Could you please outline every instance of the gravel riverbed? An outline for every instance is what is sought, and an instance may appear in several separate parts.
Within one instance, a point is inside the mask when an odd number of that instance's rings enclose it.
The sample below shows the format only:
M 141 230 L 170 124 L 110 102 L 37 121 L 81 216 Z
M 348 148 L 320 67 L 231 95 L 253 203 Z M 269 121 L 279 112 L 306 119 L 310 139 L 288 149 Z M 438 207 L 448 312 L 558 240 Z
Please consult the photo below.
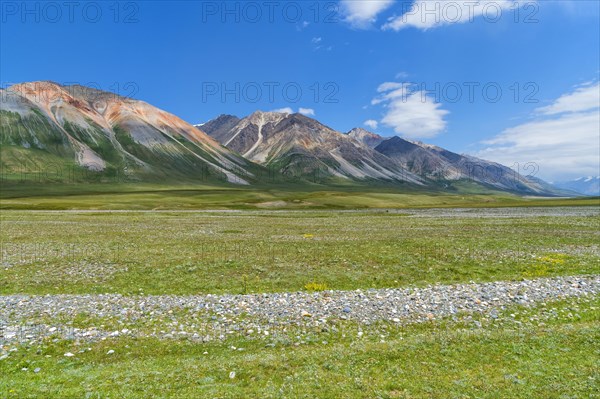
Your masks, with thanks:
M 265 338 L 271 338 L 294 328 L 327 331 L 340 323 L 351 323 L 359 328 L 381 322 L 398 325 L 431 321 L 446 317 L 470 320 L 472 315 L 479 314 L 494 322 L 506 307 L 521 305 L 525 307 L 568 298 L 589 298 L 600 294 L 600 275 L 532 279 L 531 280 L 451 285 L 435 285 L 422 288 L 370 289 L 366 290 L 280 293 L 236 295 L 160 296 L 125 296 L 113 294 L 85 295 L 45 295 L 41 296 L 15 295 L 0 296 L 0 345 L 34 342 L 49 338 L 91 341 L 121 336 L 154 337 L 165 339 L 182 338 L 202 341 L 223 339 L 234 334 Z M 84 324 L 73 320 L 86 319 Z

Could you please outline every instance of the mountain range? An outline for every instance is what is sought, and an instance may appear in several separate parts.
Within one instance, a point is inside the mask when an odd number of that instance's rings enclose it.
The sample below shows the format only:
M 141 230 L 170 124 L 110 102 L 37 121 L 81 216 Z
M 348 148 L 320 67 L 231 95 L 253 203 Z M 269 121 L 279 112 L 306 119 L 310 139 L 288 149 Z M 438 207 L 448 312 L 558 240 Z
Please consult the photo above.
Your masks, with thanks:
M 109 175 L 118 175 L 138 180 L 154 180 L 187 178 L 194 179 L 219 180 L 243 184 L 249 183 L 241 175 L 251 175 L 256 166 L 238 154 L 229 150 L 195 127 L 175 116 L 144 102 L 78 85 L 64 86 L 51 82 L 32 82 L 12 86 L 0 91 L 0 119 L 2 130 L 0 141 L 2 145 L 2 166 L 4 171 L 18 171 L 24 167 L 42 163 L 39 167 L 67 168 L 72 165 Z
M 585 177 L 581 177 L 573 180 L 557 182 L 553 183 L 554 186 L 563 189 L 572 191 L 582 195 L 591 196 L 600 196 L 600 176 L 589 176 Z
M 465 155 L 460 155 L 435 146 L 396 137 L 386 138 L 361 128 L 356 128 L 346 133 L 336 131 L 305 115 L 258 111 L 244 118 L 224 114 L 198 127 L 228 148 L 237 152 L 255 163 L 272 168 L 283 174 L 299 172 L 309 176 L 317 167 L 321 176 L 359 180 L 379 180 L 401 182 L 427 187 L 446 188 L 454 182 L 467 181 L 497 190 L 536 195 L 552 195 L 565 194 L 540 179 L 522 176 L 513 170 L 500 164 Z
M 64 86 L 53 82 L 41 81 L 19 84 L 0 90 L 1 154 L 0 162 L 5 180 L 21 176 L 32 166 L 43 169 L 74 168 L 92 175 L 122 177 L 129 181 L 185 181 L 248 185 L 291 181 L 304 184 L 323 184 L 392 185 L 400 188 L 438 190 L 455 188 L 460 182 L 468 182 L 482 188 L 527 195 L 561 195 L 565 193 L 539 179 L 523 176 L 505 166 L 469 156 L 457 154 L 439 147 L 396 137 L 386 138 L 358 127 L 344 134 L 302 114 L 257 111 L 243 118 L 230 115 L 222 115 L 201 125 L 192 125 L 175 116 L 145 102 L 78 85 Z

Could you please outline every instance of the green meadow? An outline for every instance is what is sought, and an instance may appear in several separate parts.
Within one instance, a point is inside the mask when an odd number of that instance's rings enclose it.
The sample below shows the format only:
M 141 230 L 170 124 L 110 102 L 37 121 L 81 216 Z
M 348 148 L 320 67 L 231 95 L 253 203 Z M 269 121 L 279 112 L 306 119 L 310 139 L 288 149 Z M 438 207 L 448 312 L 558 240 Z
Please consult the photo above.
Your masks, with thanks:
M 368 186 L 356 185 L 322 185 L 303 182 L 288 182 L 277 184 L 262 184 L 250 186 L 183 183 L 168 185 L 143 182 L 138 183 L 78 182 L 73 183 L 38 181 L 36 176 L 11 176 L 3 181 L 0 191 L 0 209 L 35 209 L 60 210 L 83 209 L 114 210 L 145 210 L 166 209 L 170 210 L 227 209 L 306 209 L 311 210 L 388 208 L 392 209 L 446 207 L 504 207 L 600 205 L 600 198 L 553 198 L 525 197 L 487 189 L 467 181 L 457 182 L 451 187 L 428 190 L 412 186 L 390 186 L 382 185 Z
M 102 185 L 16 185 L 3 186 L 0 205 L 0 295 L 93 294 L 153 295 L 238 294 L 403 287 L 600 274 L 600 208 L 597 199 L 524 198 L 477 189 L 470 194 L 414 192 L 387 188 L 372 190 L 345 187 L 301 189 L 295 186 L 248 188 L 183 185 L 164 187 L 150 184 Z M 291 328 L 287 335 L 266 346 L 266 341 L 238 335 L 221 341 L 201 342 L 179 339 L 115 337 L 93 342 L 56 338 L 29 344 L 6 344 L 0 349 L 10 355 L 0 359 L 0 398 L 330 398 L 347 397 L 370 398 L 591 398 L 599 395 L 597 344 L 600 337 L 597 296 L 544 303 L 528 308 L 516 306 L 503 310 L 497 321 L 474 313 L 479 327 L 462 319 L 442 318 L 419 324 L 397 325 L 387 323 L 367 325 L 346 321 L 344 334 Z M 90 315 L 67 320 L 57 318 L 43 321 L 71 327 L 112 326 L 113 319 Z
M 600 365 L 597 343 L 600 338 L 598 298 L 554 302 L 527 309 L 507 309 L 500 319 L 512 312 L 516 319 L 512 322 L 483 322 L 481 329 L 447 319 L 403 327 L 363 326 L 364 335 L 358 338 L 356 331 L 343 335 L 306 333 L 300 343 L 291 331 L 290 337 L 268 346 L 261 340 L 233 338 L 223 342 L 197 343 L 181 340 L 136 339 L 118 338 L 92 343 L 48 340 L 38 345 L 20 345 L 7 359 L 0 361 L 0 395 L 4 398 L 214 398 L 451 398 L 593 398 L 599 395 L 598 369 Z M 543 322 L 529 322 L 545 314 L 553 315 Z M 74 357 L 64 357 L 66 352 L 74 353 Z
M 203 293 L 254 293 L 304 290 L 307 284 L 316 283 L 335 290 L 415 286 L 437 283 L 459 283 L 598 273 L 599 269 L 600 216 L 596 207 L 509 208 L 490 210 L 461 210 L 285 211 L 262 210 L 258 211 L 25 211 L 3 210 L 1 218 L 2 260 L 0 292 L 37 294 L 54 293 L 190 294 Z

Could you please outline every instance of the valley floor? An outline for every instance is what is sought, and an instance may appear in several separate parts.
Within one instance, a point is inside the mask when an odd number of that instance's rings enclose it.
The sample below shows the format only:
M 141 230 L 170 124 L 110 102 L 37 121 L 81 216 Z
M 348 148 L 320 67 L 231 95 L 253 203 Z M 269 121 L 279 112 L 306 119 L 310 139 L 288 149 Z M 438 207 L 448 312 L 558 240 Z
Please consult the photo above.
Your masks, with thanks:
M 340 397 L 373 398 L 429 398 L 466 397 L 491 398 L 503 397 L 520 398 L 593 398 L 599 394 L 597 341 L 600 337 L 598 278 L 591 289 L 559 300 L 560 292 L 546 292 L 547 300 L 532 302 L 528 305 L 503 305 L 490 311 L 467 313 L 446 317 L 432 317 L 418 323 L 331 321 L 322 324 L 290 326 L 285 330 L 274 326 L 229 334 L 221 329 L 222 339 L 204 341 L 195 339 L 180 332 L 178 323 L 192 321 L 184 315 L 159 315 L 160 323 L 151 326 L 173 332 L 169 337 L 138 336 L 136 322 L 120 315 L 116 320 L 108 315 L 79 315 L 68 324 L 74 335 L 66 339 L 57 331 L 56 335 L 44 338 L 26 327 L 18 341 L 3 342 L 0 357 L 0 395 L 7 398 L 203 398 L 285 397 L 302 398 L 336 398 Z M 78 336 L 78 331 L 86 331 L 91 324 L 115 330 L 109 336 L 100 340 Z M 32 319 L 23 322 L 28 325 L 36 321 Z M 52 302 L 57 298 L 45 297 Z
M 465 182 L 459 182 L 454 189 L 419 190 L 412 187 L 386 186 L 378 187 L 356 186 L 327 186 L 292 184 L 276 184 L 252 187 L 221 186 L 192 184 L 166 185 L 145 183 L 125 184 L 42 183 L 34 184 L 27 181 L 23 183 L 0 184 L 0 209 L 5 210 L 199 210 L 328 210 L 434 208 L 460 208 L 475 207 L 480 208 L 550 206 L 600 206 L 600 197 L 567 198 L 525 197 L 487 189 Z
M 476 282 L 597 273 L 600 256 L 600 207 L 546 207 L 538 208 L 394 210 L 343 211 L 164 211 L 160 212 L 24 211 L 2 211 L 0 217 L 1 228 L 0 294 L 90 294 L 157 295 L 236 294 L 330 289 L 339 290 L 383 288 Z
M 0 213 L 2 252 L 0 268 L 0 398 L 284 397 L 445 398 L 449 397 L 588 398 L 600 395 L 598 340 L 600 336 L 600 208 L 595 206 L 530 208 L 326 211 L 7 211 Z

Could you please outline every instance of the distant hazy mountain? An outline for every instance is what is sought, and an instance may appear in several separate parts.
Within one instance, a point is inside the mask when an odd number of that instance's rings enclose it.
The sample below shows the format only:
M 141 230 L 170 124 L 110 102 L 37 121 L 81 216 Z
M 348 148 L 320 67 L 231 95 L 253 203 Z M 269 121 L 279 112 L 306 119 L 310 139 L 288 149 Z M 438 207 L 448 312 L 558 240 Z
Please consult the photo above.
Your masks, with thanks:
M 570 190 L 583 195 L 590 196 L 600 196 L 600 176 L 589 176 L 587 177 L 583 177 L 573 180 L 554 183 L 554 186 L 564 189 Z
M 221 180 L 244 184 L 245 179 L 235 174 L 251 165 L 248 161 L 224 147 L 201 131 L 175 116 L 143 102 L 81 86 L 65 86 L 46 81 L 19 84 L 0 91 L 0 115 L 3 170 L 17 171 L 25 162 L 34 163 L 41 167 L 67 168 L 70 163 L 85 169 L 125 175 L 129 178 L 139 179 L 188 178 L 196 179 Z

